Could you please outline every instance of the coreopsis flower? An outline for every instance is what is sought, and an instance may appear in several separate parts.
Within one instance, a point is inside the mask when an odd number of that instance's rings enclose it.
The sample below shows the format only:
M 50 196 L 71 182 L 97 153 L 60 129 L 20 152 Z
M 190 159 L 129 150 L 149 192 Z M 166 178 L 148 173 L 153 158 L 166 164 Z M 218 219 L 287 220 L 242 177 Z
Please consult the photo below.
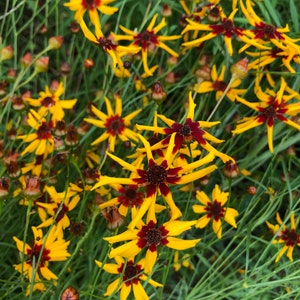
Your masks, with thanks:
M 99 182 L 94 185 L 93 189 L 104 185 L 118 183 L 128 185 L 137 185 L 146 189 L 146 197 L 135 217 L 128 226 L 132 229 L 138 223 L 148 210 L 147 219 L 150 220 L 156 220 L 155 213 L 156 196 L 160 194 L 166 201 L 170 209 L 172 220 L 179 218 L 182 214 L 180 210 L 174 202 L 172 194 L 169 188 L 169 185 L 176 184 L 185 184 L 198 179 L 214 171 L 217 167 L 216 165 L 212 165 L 205 168 L 196 170 L 198 168 L 212 161 L 214 157 L 213 153 L 210 153 L 201 159 L 187 165 L 174 168 L 172 164 L 176 155 L 172 151 L 175 146 L 175 133 L 173 133 L 169 141 L 168 147 L 163 158 L 154 159 L 151 150 L 149 142 L 139 135 L 147 153 L 148 165 L 136 166 L 128 163 L 118 157 L 108 153 L 106 154 L 110 157 L 124 168 L 132 172 L 131 176 L 124 178 L 101 176 Z
M 163 225 L 159 226 L 152 219 L 145 224 L 138 226 L 138 228 L 126 231 L 120 234 L 110 237 L 103 238 L 110 243 L 114 243 L 124 241 L 130 241 L 111 250 L 109 256 L 112 258 L 117 256 L 121 256 L 127 258 L 135 257 L 139 253 L 145 248 L 146 249 L 145 264 L 144 269 L 147 274 L 151 273 L 158 256 L 158 248 L 161 246 L 165 246 L 172 249 L 183 250 L 194 247 L 201 239 L 185 240 L 175 237 L 190 229 L 194 225 L 196 224 L 196 221 L 177 221 L 179 220 L 165 222 Z
M 114 14 L 118 9 L 118 8 L 107 6 L 115 0 L 70 0 L 70 2 L 64 3 L 64 7 L 65 6 L 69 7 L 70 10 L 75 11 L 76 11 L 74 18 L 74 19 L 78 21 L 82 19 L 85 13 L 88 12 L 91 22 L 94 23 L 99 20 L 99 18 L 98 11 L 103 14 L 110 15 Z
M 227 18 L 222 9 L 220 12 L 221 20 L 218 24 L 203 24 L 187 19 L 188 25 L 184 29 L 182 34 L 192 30 L 203 31 L 209 32 L 201 37 L 188 42 L 181 44 L 186 47 L 197 47 L 203 42 L 214 38 L 220 35 L 224 36 L 224 41 L 229 55 L 232 56 L 233 52 L 232 42 L 232 38 L 236 37 L 247 45 L 251 45 L 255 46 L 259 49 L 268 49 L 268 47 L 264 46 L 248 37 L 244 33 L 245 29 L 236 27 L 233 20 L 236 13 L 239 9 L 234 9 L 231 13 L 228 18 Z
M 279 90 L 275 92 L 271 90 L 264 92 L 258 87 L 256 87 L 256 94 L 260 101 L 261 102 L 250 102 L 238 96 L 236 97 L 236 101 L 241 103 L 256 111 L 257 115 L 249 117 L 245 117 L 238 122 L 236 129 L 231 132 L 234 134 L 239 134 L 244 132 L 248 130 L 259 126 L 263 124 L 267 125 L 268 144 L 270 152 L 274 152 L 273 141 L 273 132 L 275 121 L 280 121 L 300 131 L 300 125 L 296 122 L 288 118 L 289 116 L 292 117 L 297 115 L 300 111 L 300 102 L 287 103 L 294 98 L 297 93 L 286 95 L 283 94 L 287 85 L 286 81 L 281 76 L 281 82 Z
M 277 27 L 271 24 L 267 24 L 254 12 L 253 5 L 251 0 L 246 0 L 246 7 L 242 0 L 240 0 L 241 9 L 248 21 L 255 29 L 245 31 L 245 34 L 249 36 L 253 41 L 257 41 L 257 43 L 262 45 L 272 43 L 276 47 L 280 49 L 284 50 L 288 47 L 292 48 L 296 50 L 299 55 L 300 51 L 300 46 L 296 43 L 300 39 L 294 40 L 284 33 L 289 32 L 289 26 L 287 25 L 283 28 Z M 240 52 L 246 49 L 250 45 L 246 45 L 240 49 Z M 256 46 L 254 43 L 252 45 Z
M 26 143 L 31 143 L 22 151 L 21 156 L 23 156 L 28 153 L 32 153 L 34 152 L 37 156 L 41 155 L 45 158 L 54 151 L 54 136 L 51 134 L 54 128 L 54 124 L 52 120 L 48 121 L 42 116 L 32 109 L 28 114 L 27 123 L 33 130 L 28 133 L 23 135 L 17 136 L 17 139 L 22 139 Z
M 216 65 L 213 65 L 211 71 L 211 80 L 206 80 L 199 83 L 194 86 L 194 90 L 198 93 L 203 94 L 201 93 L 206 93 L 215 91 L 216 99 L 218 101 L 226 89 L 229 83 L 225 81 L 225 77 L 226 67 L 224 64 L 218 76 L 218 74 Z M 232 82 L 232 83 L 226 95 L 231 101 L 235 101 L 236 96 L 244 94 L 247 90 L 248 89 L 240 89 L 236 88 L 241 84 L 241 79 L 237 79 Z
M 63 238 L 63 230 L 70 226 L 70 220 L 67 214 L 74 209 L 80 200 L 80 196 L 68 188 L 67 191 L 59 193 L 56 190 L 54 186 L 46 186 L 46 192 L 50 195 L 51 199 L 50 203 L 37 202 L 37 205 L 46 209 L 48 214 L 50 217 L 42 222 L 37 228 L 49 227 L 53 224 L 56 229 L 56 234 L 59 238 Z
M 120 40 L 128 40 L 133 42 L 129 46 L 140 46 L 139 49 L 141 49 L 142 54 L 142 58 L 144 70 L 147 75 L 152 76 L 153 74 L 149 68 L 148 63 L 148 48 L 151 47 L 155 48 L 156 47 L 160 48 L 164 50 L 174 57 L 179 57 L 178 53 L 165 44 L 164 41 L 176 40 L 182 37 L 180 35 L 166 36 L 158 36 L 157 34 L 161 29 L 167 25 L 164 17 L 158 25 L 154 26 L 157 20 L 158 14 L 155 14 L 151 20 L 148 26 L 145 30 L 141 32 L 133 31 L 124 27 L 124 26 L 120 25 L 121 30 L 127 34 L 125 35 L 121 35 L 113 34 L 115 40 L 119 41 Z
M 120 300 L 126 300 L 132 291 L 134 295 L 135 299 L 143 299 L 148 300 L 149 298 L 144 289 L 140 281 L 140 280 L 145 281 L 151 285 L 155 287 L 162 287 L 163 285 L 153 280 L 148 278 L 144 271 L 145 259 L 142 259 L 135 264 L 133 257 L 126 261 L 120 256 L 116 256 L 114 259 L 116 263 L 109 263 L 103 264 L 102 262 L 95 260 L 97 266 L 109 273 L 119 275 L 119 278 L 118 278 L 108 285 L 106 292 L 103 296 L 110 296 L 115 293 L 120 291 Z
M 219 121 L 215 122 L 198 121 L 194 121 L 194 113 L 196 105 L 193 99 L 191 91 L 189 94 L 189 103 L 188 112 L 184 123 L 178 123 L 168 118 L 163 115 L 158 115 L 156 116 L 169 126 L 167 127 L 150 126 L 142 125 L 136 125 L 138 130 L 144 130 L 153 131 L 168 136 L 160 142 L 151 147 L 151 151 L 158 149 L 164 148 L 169 143 L 171 135 L 175 132 L 175 145 L 173 149 L 173 153 L 178 152 L 183 145 L 193 143 L 191 142 L 197 141 L 201 147 L 209 152 L 211 152 L 216 156 L 222 159 L 223 162 L 230 161 L 234 161 L 234 159 L 227 155 L 219 151 L 212 146 L 208 141 L 215 143 L 220 143 L 224 140 L 220 140 L 210 134 L 201 128 L 209 128 L 215 125 L 220 123 Z
M 203 228 L 207 226 L 210 221 L 212 221 L 213 230 L 219 239 L 222 237 L 222 219 L 233 227 L 237 229 L 237 225 L 235 219 L 238 215 L 238 211 L 232 208 L 225 206 L 228 200 L 229 193 L 221 191 L 218 185 L 215 186 L 212 192 L 212 200 L 202 191 L 197 191 L 196 197 L 202 205 L 193 205 L 193 210 L 195 213 L 206 214 L 199 219 L 195 225 L 196 228 Z
M 117 63 L 120 69 L 123 65 L 123 62 L 121 58 L 126 55 L 131 54 L 135 54 L 139 52 L 140 51 L 140 47 L 132 46 L 122 46 L 114 44 L 110 38 L 105 37 L 101 29 L 100 21 L 96 19 L 94 24 L 95 28 L 95 35 L 89 30 L 84 20 L 81 18 L 79 21 L 80 26 L 86 38 L 92 42 L 97 45 L 106 53 L 110 56 L 113 62 L 113 68 L 116 68 Z
M 280 217 L 279 213 L 277 213 L 276 216 L 276 220 L 278 224 L 274 225 L 268 222 L 266 222 L 267 226 L 272 230 L 272 233 L 276 235 L 276 239 L 275 239 L 271 242 L 274 244 L 284 244 L 282 248 L 279 252 L 275 260 L 276 264 L 280 259 L 286 252 L 286 256 L 290 259 L 288 260 L 293 261 L 293 253 L 294 249 L 296 246 L 300 247 L 300 234 L 296 232 L 296 226 L 294 213 L 291 214 L 290 219 L 290 228 L 289 230 L 285 224 L 284 225 Z
M 85 118 L 84 121 L 88 123 L 92 124 L 100 128 L 106 129 L 106 131 L 97 138 L 91 145 L 96 145 L 108 139 L 109 149 L 112 152 L 114 152 L 115 146 L 118 138 L 119 140 L 124 141 L 130 140 L 135 142 L 139 141 L 138 140 L 137 134 L 129 128 L 131 124 L 131 120 L 141 112 L 141 108 L 132 112 L 128 115 L 122 118 L 122 102 L 121 98 L 117 96 L 115 99 L 115 112 L 113 112 L 112 106 L 110 100 L 105 96 L 105 102 L 107 111 L 107 115 L 92 105 L 91 110 L 99 120 L 90 118 Z
M 72 109 L 76 103 L 78 99 L 61 100 L 60 98 L 64 93 L 64 89 L 63 82 L 60 82 L 56 90 L 54 91 L 50 90 L 48 86 L 46 86 L 45 91 L 41 91 L 39 94 L 40 96 L 38 99 L 28 98 L 25 99 L 28 104 L 38 108 L 38 114 L 42 116 L 46 116 L 48 112 L 51 114 L 51 119 L 54 123 L 54 127 L 57 121 L 62 121 L 65 115 L 64 109 Z
M 281 60 L 283 66 L 287 68 L 289 72 L 294 73 L 297 71 L 292 67 L 291 63 L 293 62 L 297 64 L 300 64 L 300 57 L 299 53 L 294 49 L 296 48 L 289 47 L 285 47 L 283 51 L 283 49 L 275 48 L 271 50 L 269 50 L 258 52 L 252 52 L 246 51 L 247 55 L 248 55 L 255 58 L 257 58 L 248 65 L 249 69 L 260 69 L 265 67 L 266 66 L 271 64 L 276 61 Z
M 59 278 L 49 269 L 49 262 L 60 261 L 64 261 L 71 255 L 67 252 L 67 248 L 70 242 L 60 238 L 56 235 L 54 226 L 52 227 L 47 235 L 43 236 L 42 230 L 35 227 L 31 227 L 34 235 L 34 240 L 31 245 L 29 245 L 23 241 L 19 240 L 17 237 L 13 237 L 14 240 L 18 249 L 21 254 L 22 261 L 20 264 L 14 265 L 14 269 L 26 276 L 30 282 L 34 282 L 33 290 L 44 290 L 45 288 L 41 280 L 41 277 L 47 280 L 55 280 Z M 29 286 L 26 294 L 29 295 L 30 291 L 30 286 Z

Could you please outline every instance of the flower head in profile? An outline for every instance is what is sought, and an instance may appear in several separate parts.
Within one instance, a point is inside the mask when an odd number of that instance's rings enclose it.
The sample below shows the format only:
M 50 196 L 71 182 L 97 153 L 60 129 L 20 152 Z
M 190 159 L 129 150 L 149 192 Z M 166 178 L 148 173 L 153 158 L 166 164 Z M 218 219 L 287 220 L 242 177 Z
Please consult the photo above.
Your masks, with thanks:
M 85 13 L 88 12 L 91 22 L 94 23 L 98 21 L 99 20 L 99 16 L 98 14 L 99 12 L 103 14 L 110 15 L 114 14 L 118 9 L 118 8 L 107 6 L 115 0 L 70 0 L 70 2 L 64 3 L 64 7 L 65 6 L 69 7 L 70 10 L 75 11 L 76 11 L 74 18 L 74 19 L 78 21 L 82 19 Z
M 51 114 L 51 119 L 55 125 L 57 121 L 63 120 L 65 114 L 63 109 L 72 109 L 76 103 L 77 99 L 63 100 L 59 99 L 64 92 L 64 87 L 61 81 L 55 91 L 50 90 L 48 86 L 46 86 L 45 91 L 41 91 L 39 99 L 27 98 L 25 99 L 27 103 L 32 106 L 38 107 L 38 114 L 42 116 L 46 116 L 48 112 Z
M 290 219 L 290 229 L 284 224 L 283 223 L 280 217 L 279 213 L 277 213 L 276 216 L 276 220 L 278 224 L 274 225 L 268 222 L 266 222 L 267 225 L 269 229 L 271 229 L 272 233 L 277 235 L 276 236 L 276 240 L 275 238 L 272 243 L 275 244 L 283 244 L 282 248 L 279 252 L 275 260 L 276 264 L 280 259 L 286 252 L 286 256 L 290 259 L 288 260 L 293 261 L 293 253 L 294 249 L 296 246 L 300 247 L 300 234 L 296 232 L 296 228 L 295 217 L 294 213 L 291 214 Z
M 196 223 L 195 227 L 199 228 L 203 228 L 207 226 L 210 221 L 212 221 L 212 225 L 214 233 L 216 234 L 219 239 L 222 237 L 222 219 L 236 229 L 237 227 L 235 219 L 238 215 L 238 211 L 234 209 L 225 206 L 228 200 L 229 193 L 221 191 L 218 185 L 215 186 L 212 192 L 212 200 L 210 200 L 208 196 L 202 191 L 197 191 L 196 197 L 202 205 L 193 205 L 193 210 L 195 213 L 206 214 L 198 219 L 197 223 Z
M 196 140 L 200 146 L 200 147 L 212 153 L 216 156 L 222 159 L 223 162 L 230 161 L 234 161 L 234 159 L 227 155 L 219 151 L 212 146 L 208 141 L 215 143 L 220 143 L 224 141 L 218 139 L 201 128 L 209 128 L 215 125 L 221 123 L 219 122 L 194 121 L 194 114 L 196 105 L 193 99 L 191 91 L 189 94 L 189 103 L 188 112 L 184 122 L 178 123 L 168 118 L 163 115 L 157 115 L 157 117 L 163 121 L 168 127 L 151 126 L 143 125 L 136 125 L 138 130 L 146 130 L 155 132 L 164 135 L 168 136 L 160 142 L 157 143 L 151 147 L 152 151 L 166 147 L 169 143 L 172 134 L 175 134 L 175 144 L 173 149 L 173 153 L 177 153 L 182 146 L 190 144 Z
M 162 287 L 163 285 L 149 278 L 144 272 L 145 259 L 142 259 L 135 263 L 133 258 L 126 260 L 119 256 L 115 256 L 114 259 L 116 263 L 109 263 L 103 264 L 102 262 L 95 260 L 96 265 L 101 268 L 108 273 L 118 275 L 119 277 L 109 284 L 106 291 L 105 296 L 110 296 L 119 291 L 120 291 L 120 300 L 126 300 L 129 296 L 132 290 L 134 295 L 135 299 L 149 299 L 140 281 L 145 281 L 154 287 Z
M 125 35 L 121 35 L 113 34 L 115 40 L 119 41 L 120 40 L 127 40 L 132 41 L 131 46 L 139 46 L 139 50 L 141 48 L 143 65 L 145 73 L 149 76 L 152 76 L 153 72 L 149 69 L 148 62 L 148 52 L 149 47 L 155 48 L 156 47 L 160 48 L 164 50 L 174 57 L 178 57 L 178 53 L 165 44 L 164 41 L 176 40 L 182 37 L 180 35 L 166 36 L 158 36 L 157 34 L 162 28 L 166 26 L 166 22 L 164 17 L 158 25 L 154 26 L 157 20 L 158 14 L 155 14 L 149 24 L 146 30 L 140 32 L 134 31 L 128 29 L 123 26 L 120 26 L 121 30 L 127 34 Z
M 203 81 L 199 84 L 196 84 L 194 88 L 196 92 L 202 94 L 202 93 L 206 93 L 214 91 L 216 94 L 216 100 L 218 101 L 226 89 L 228 85 L 229 82 L 226 82 L 225 77 L 226 66 L 224 65 L 223 65 L 221 70 L 219 74 L 218 74 L 216 65 L 213 65 L 211 71 L 211 80 L 209 81 Z M 240 89 L 236 88 L 241 84 L 241 79 L 237 79 L 232 82 L 232 83 L 226 95 L 231 101 L 235 101 L 236 96 L 244 94 L 247 90 L 245 89 Z
M 54 124 L 52 120 L 48 121 L 42 116 L 32 109 L 31 109 L 28 115 L 27 124 L 33 129 L 30 133 L 18 136 L 17 139 L 22 139 L 26 143 L 31 143 L 22 151 L 21 156 L 23 156 L 28 153 L 33 153 L 33 152 L 37 155 L 41 155 L 45 158 L 54 151 L 54 136 L 51 134 L 54 128 Z
M 155 211 L 155 207 L 157 195 L 162 195 L 170 209 L 171 217 L 173 220 L 179 218 L 182 214 L 180 210 L 175 204 L 169 185 L 180 184 L 186 184 L 209 174 L 217 168 L 216 165 L 212 165 L 205 168 L 196 170 L 198 168 L 213 161 L 214 157 L 213 153 L 210 153 L 201 159 L 181 167 L 173 167 L 173 162 L 176 155 L 172 151 L 175 145 L 175 132 L 171 136 L 169 143 L 163 158 L 154 159 L 149 142 L 145 140 L 145 138 L 139 135 L 141 140 L 144 145 L 147 154 L 148 164 L 139 166 L 133 165 L 126 162 L 118 157 L 108 153 L 106 154 L 110 157 L 124 168 L 134 173 L 126 178 L 119 178 L 115 177 L 101 176 L 98 182 L 94 185 L 93 189 L 105 185 L 114 184 L 116 183 L 130 185 L 137 185 L 140 187 L 144 187 L 146 191 L 146 197 L 143 202 L 136 215 L 129 225 L 129 228 L 133 229 L 138 222 L 139 222 L 148 210 L 147 219 L 150 220 L 156 220 Z
M 229 55 L 232 56 L 233 53 L 232 40 L 235 36 L 236 37 L 247 45 L 253 45 L 260 49 L 267 49 L 269 48 L 257 42 L 252 40 L 244 34 L 244 29 L 242 28 L 236 27 L 233 20 L 236 13 L 237 13 L 238 9 L 234 9 L 228 17 L 224 14 L 223 10 L 220 11 L 220 22 L 217 24 L 201 24 L 203 23 L 193 21 L 187 18 L 186 20 L 188 24 L 183 31 L 182 34 L 192 30 L 208 32 L 208 33 L 199 38 L 194 39 L 194 40 L 183 43 L 182 45 L 186 47 L 197 47 L 203 42 L 214 38 L 220 35 L 224 37 L 224 41 Z
M 130 140 L 137 143 L 138 139 L 137 134 L 129 128 L 131 124 L 131 120 L 138 115 L 141 111 L 141 109 L 135 110 L 125 117 L 122 117 L 122 100 L 118 97 L 115 98 L 115 112 L 113 111 L 111 103 L 109 99 L 105 97 L 105 102 L 107 111 L 107 115 L 101 111 L 94 106 L 92 106 L 92 111 L 99 120 L 90 118 L 85 118 L 84 121 L 88 123 L 92 124 L 100 128 L 105 129 L 105 132 L 100 135 L 94 142 L 93 140 L 92 146 L 100 143 L 108 139 L 109 149 L 112 152 L 114 152 L 117 139 L 119 139 L 124 142 Z
M 103 239 L 110 243 L 114 243 L 124 241 L 130 241 L 111 250 L 109 257 L 121 256 L 127 258 L 134 257 L 144 249 L 146 249 L 145 264 L 144 269 L 147 274 L 151 273 L 158 256 L 158 247 L 163 246 L 178 250 L 183 250 L 194 247 L 201 239 L 185 240 L 175 237 L 190 229 L 197 221 L 169 221 L 160 226 L 151 219 L 148 223 L 140 226 L 136 229 L 126 231 L 118 235 L 105 238 Z
M 58 238 L 55 232 L 55 228 L 53 226 L 48 235 L 44 236 L 42 230 L 35 227 L 32 227 L 34 238 L 34 242 L 30 245 L 20 240 L 16 237 L 13 238 L 19 251 L 22 255 L 22 262 L 19 264 L 13 266 L 19 272 L 24 274 L 28 278 L 30 282 L 34 282 L 34 290 L 43 290 L 45 289 L 44 285 L 41 281 L 41 277 L 47 280 L 54 280 L 58 279 L 56 275 L 49 269 L 49 262 L 58 261 L 64 261 L 71 255 L 67 252 L 67 248 L 70 242 L 63 239 Z M 29 295 L 30 290 L 28 286 L 27 295 Z
M 288 117 L 292 117 L 297 115 L 300 110 L 300 102 L 288 103 L 291 100 L 298 94 L 295 91 L 293 94 L 283 95 L 287 85 L 286 81 L 282 77 L 280 87 L 278 91 L 268 90 L 264 93 L 257 84 L 256 89 L 256 94 L 260 101 L 258 102 L 250 102 L 238 96 L 235 100 L 247 106 L 257 112 L 256 116 L 245 117 L 238 122 L 236 129 L 231 132 L 234 134 L 239 134 L 244 132 L 248 130 L 259 126 L 265 124 L 267 125 L 268 144 L 270 152 L 274 152 L 273 141 L 273 132 L 275 121 L 279 121 L 285 123 L 290 126 L 296 129 L 296 130 L 300 130 L 300 125 Z
M 253 8 L 252 0 L 246 0 L 246 7 L 242 0 L 240 0 L 241 9 L 248 21 L 255 29 L 247 30 L 246 29 L 245 33 L 251 39 L 255 42 L 261 45 L 269 44 L 270 42 L 274 46 L 280 49 L 284 50 L 288 47 L 292 48 L 297 51 L 298 55 L 300 50 L 300 46 L 296 43 L 300 39 L 294 40 L 284 33 L 289 32 L 289 27 L 287 24 L 284 28 L 278 27 L 272 24 L 268 24 L 263 21 L 255 12 Z M 246 49 L 250 45 L 246 45 L 240 49 L 240 52 Z M 256 45 L 253 43 L 254 47 Z
M 67 191 L 59 193 L 56 191 L 54 186 L 49 186 L 51 187 L 46 187 L 46 191 L 50 196 L 52 201 L 49 203 L 38 202 L 37 205 L 46 209 L 50 217 L 42 222 L 37 228 L 48 227 L 52 225 L 56 228 L 56 235 L 61 238 L 63 238 L 63 230 L 70 226 L 70 220 L 67 214 L 74 209 L 80 200 L 80 196 L 75 193 L 69 188 Z
M 84 20 L 81 18 L 79 21 L 80 26 L 86 38 L 92 42 L 100 48 L 111 57 L 113 64 L 113 69 L 115 69 L 117 65 L 121 68 L 123 68 L 123 64 L 122 57 L 129 54 L 135 54 L 140 51 L 140 47 L 132 46 L 122 46 L 114 44 L 112 40 L 104 35 L 101 28 L 100 21 L 96 19 L 94 24 L 95 28 L 95 34 L 93 34 L 87 26 Z

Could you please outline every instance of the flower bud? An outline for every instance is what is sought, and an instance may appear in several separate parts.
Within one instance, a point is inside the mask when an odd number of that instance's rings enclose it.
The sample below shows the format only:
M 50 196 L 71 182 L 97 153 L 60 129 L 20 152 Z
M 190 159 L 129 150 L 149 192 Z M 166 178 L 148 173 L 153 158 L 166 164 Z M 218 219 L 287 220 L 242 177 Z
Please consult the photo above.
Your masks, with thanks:
M 172 15 L 172 9 L 170 5 L 168 4 L 163 4 L 163 6 L 161 12 L 162 16 L 164 17 L 168 17 Z
M 71 71 L 71 67 L 67 62 L 63 62 L 61 65 L 60 70 L 62 75 L 66 76 L 69 75 L 70 71 Z
M 9 194 L 10 183 L 10 179 L 8 178 L 3 178 L 3 176 L 0 180 L 0 199 L 1 199 L 5 197 Z
M 90 69 L 94 67 L 94 62 L 91 58 L 87 58 L 84 62 L 84 66 L 86 69 Z
M 48 43 L 48 44 L 51 49 L 59 49 L 63 43 L 64 40 L 62 36 L 53 36 L 55 37 L 50 37 Z
M 248 186 L 247 191 L 248 194 L 251 195 L 255 195 L 257 191 L 256 187 L 254 186 Z
M 29 177 L 31 176 L 26 176 L 25 179 L 26 186 L 24 190 L 23 191 L 24 195 L 33 197 L 32 196 L 36 197 L 36 196 L 40 195 L 41 191 L 41 187 L 40 186 L 41 180 L 39 177 L 35 176 Z
M 35 72 L 39 73 L 42 72 L 46 72 L 48 70 L 49 62 L 49 56 L 45 56 L 43 57 L 39 57 L 41 58 L 37 59 L 35 63 L 34 62 L 35 68 Z
M 158 80 L 152 87 L 152 92 L 151 97 L 157 104 L 161 104 L 166 98 L 166 94 L 162 86 Z
M 78 33 L 80 31 L 80 27 L 78 23 L 75 21 L 73 21 L 71 22 L 69 27 L 71 32 L 74 33 Z
M 71 287 L 71 286 L 67 288 L 62 292 L 60 300 L 79 300 L 79 294 L 77 290 L 73 287 Z
M 32 54 L 29 52 L 27 52 L 20 60 L 21 66 L 26 67 L 30 65 L 32 61 Z
M 108 229 L 113 230 L 117 228 L 118 228 L 124 224 L 124 217 L 121 215 L 116 207 L 110 207 L 105 210 L 103 210 L 101 211 L 102 215 L 105 219 L 106 220 Z
M 13 58 L 14 54 L 14 50 L 12 46 L 10 45 L 7 46 L 1 49 L 0 56 L 0 61 L 9 60 Z
M 238 79 L 242 79 L 246 77 L 248 73 L 248 60 L 247 58 L 243 58 L 243 59 L 239 61 L 231 66 L 230 70 L 232 74 L 232 76 Z
M 239 169 L 236 163 L 230 160 L 226 162 L 224 167 L 223 170 L 222 169 L 224 175 L 228 178 L 236 178 L 239 174 Z

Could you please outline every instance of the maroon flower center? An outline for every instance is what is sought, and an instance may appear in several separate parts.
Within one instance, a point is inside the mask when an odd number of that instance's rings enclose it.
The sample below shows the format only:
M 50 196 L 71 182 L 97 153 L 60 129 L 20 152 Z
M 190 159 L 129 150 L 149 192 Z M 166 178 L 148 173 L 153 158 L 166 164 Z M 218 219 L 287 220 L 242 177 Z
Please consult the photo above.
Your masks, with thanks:
M 53 209 L 54 213 L 55 216 L 57 214 L 56 218 L 55 220 L 57 224 L 69 211 L 69 208 L 64 204 L 61 205 L 63 206 L 59 205 L 58 207 Z M 60 212 L 59 210 L 58 215 L 57 212 L 59 208 L 60 206 Z
M 158 40 L 157 36 L 155 35 L 153 31 L 149 31 L 147 30 L 134 36 L 134 45 L 136 45 L 141 46 L 143 50 L 146 50 L 148 46 L 152 44 L 156 45 L 159 43 Z
M 147 179 L 148 182 L 154 185 L 158 185 L 165 182 L 167 178 L 167 172 L 164 167 L 163 167 L 159 165 L 150 166 L 146 173 Z
M 242 34 L 242 31 L 243 29 L 235 27 L 233 21 L 229 19 L 225 18 L 224 18 L 221 23 L 222 24 L 214 25 L 210 25 L 211 30 L 212 28 L 212 33 L 216 35 L 220 35 L 220 34 L 224 35 L 228 37 L 232 37 L 233 34 L 238 35 L 238 36 Z
M 99 6 L 100 6 L 101 0 L 82 0 L 81 4 L 85 9 L 89 9 L 92 10 Z
M 167 235 L 170 231 L 166 230 L 164 226 L 160 226 L 158 229 L 156 226 L 156 222 L 155 224 L 152 220 L 146 225 L 142 226 L 141 230 L 139 231 L 137 235 L 139 238 L 138 243 L 137 241 L 137 246 L 141 248 L 148 247 L 148 249 L 152 252 L 156 251 L 158 246 L 160 245 L 164 245 L 168 244 Z
M 280 235 L 281 239 L 285 241 L 287 247 L 288 246 L 292 246 L 292 247 L 298 243 L 300 243 L 300 235 L 296 233 L 295 229 L 291 229 L 291 230 L 286 229 L 282 231 Z
M 27 250 L 27 254 L 29 257 L 29 259 L 27 261 L 28 264 L 33 265 L 33 262 L 36 266 L 40 258 L 39 268 L 45 266 L 45 262 L 50 260 L 50 255 L 49 257 L 50 250 L 44 248 L 42 252 L 42 249 L 43 245 L 35 244 L 34 244 L 32 248 Z
M 285 121 L 288 119 L 282 115 L 287 111 L 287 109 L 285 104 L 283 101 L 280 105 L 277 100 L 275 100 L 271 99 L 270 104 L 268 107 L 264 108 L 258 107 L 258 111 L 260 112 L 259 116 L 257 118 L 258 122 L 262 123 L 267 122 L 269 126 L 273 126 L 274 122 L 275 119 L 279 119 L 281 121 Z
M 262 22 L 259 24 L 255 24 L 255 26 L 259 29 L 254 29 L 253 31 L 255 34 L 255 38 L 258 39 L 262 39 L 262 38 L 266 39 L 270 39 L 283 40 L 285 39 L 281 33 L 277 31 L 277 29 L 274 25 L 268 24 Z
M 99 45 L 103 50 L 107 52 L 109 50 L 116 50 L 117 46 L 118 45 L 114 45 L 111 40 L 105 37 L 102 37 L 98 39 Z
M 115 136 L 122 133 L 125 128 L 124 123 L 124 119 L 120 118 L 119 115 L 117 115 L 109 117 L 104 125 L 107 129 L 107 132 L 112 135 Z
M 126 267 L 124 263 L 116 270 L 121 274 L 123 274 L 123 282 L 124 282 L 126 286 L 128 286 L 132 284 L 138 284 L 139 280 L 137 279 L 142 275 L 141 273 L 141 269 L 142 269 L 141 265 L 137 264 L 138 265 L 134 265 L 132 261 L 128 261 L 126 265 Z M 125 266 L 125 270 L 124 268 Z
M 39 127 L 37 131 L 37 135 L 38 139 L 51 139 L 52 137 L 51 131 L 53 128 L 53 124 L 51 120 L 49 123 L 43 122 L 42 123 Z
M 216 221 L 217 221 L 221 218 L 224 217 L 225 211 L 225 209 L 221 206 L 221 202 L 214 200 L 214 202 L 213 202 L 208 203 L 205 209 L 208 213 L 207 216 L 208 218 L 212 218 Z
M 53 97 L 48 97 L 50 96 L 43 98 L 43 101 L 42 99 L 41 104 L 45 107 L 50 107 L 55 104 L 55 100 L 54 102 Z
M 143 193 L 139 192 L 137 192 L 137 186 L 132 186 L 134 187 L 121 188 L 120 191 L 123 195 L 119 196 L 117 201 L 127 207 L 136 207 L 142 204 L 143 202 Z
M 227 83 L 223 81 L 217 81 L 219 80 L 215 81 L 212 85 L 215 91 L 225 91 L 225 89 L 226 89 L 228 85 Z

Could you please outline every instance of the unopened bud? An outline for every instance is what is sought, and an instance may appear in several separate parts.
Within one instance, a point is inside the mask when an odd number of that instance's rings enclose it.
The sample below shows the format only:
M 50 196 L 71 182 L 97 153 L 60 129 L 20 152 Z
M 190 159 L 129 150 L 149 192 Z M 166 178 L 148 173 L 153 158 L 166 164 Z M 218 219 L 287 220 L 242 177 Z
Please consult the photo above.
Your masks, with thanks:
M 248 73 L 248 60 L 247 58 L 243 58 L 243 59 L 239 61 L 233 65 L 231 66 L 230 70 L 232 74 L 232 76 L 238 79 L 242 79 L 246 77 Z
M 172 15 L 172 10 L 170 5 L 168 4 L 164 4 L 162 8 L 161 13 L 163 17 L 168 17 Z
M 62 75 L 66 76 L 69 75 L 70 71 L 71 71 L 71 67 L 70 66 L 67 62 L 63 62 L 61 65 L 60 70 Z
M 222 169 L 224 175 L 228 178 L 236 178 L 239 174 L 239 169 L 236 163 L 230 160 L 226 162 L 224 167 L 223 170 Z
M 8 178 L 1 178 L 0 181 L 0 199 L 4 198 L 5 197 L 9 194 L 10 183 L 10 179 Z
M 105 219 L 106 220 L 108 229 L 113 230 L 117 228 L 118 228 L 124 224 L 124 217 L 121 215 L 116 207 L 110 207 L 105 210 L 103 210 L 101 211 L 102 215 Z
M 90 69 L 94 67 L 94 62 L 91 58 L 87 58 L 84 62 L 84 66 L 86 69 Z
M 36 60 L 35 65 L 34 63 L 35 67 L 35 72 L 39 72 L 37 73 L 43 72 L 47 72 L 49 64 L 49 56 L 45 56 L 43 57 L 42 57 Z
M 71 32 L 74 33 L 78 33 L 80 31 L 80 27 L 78 23 L 75 21 L 73 21 L 71 22 L 69 27 Z
M 202 82 L 203 81 L 209 81 L 211 78 L 211 73 L 210 66 L 208 64 L 204 64 L 206 65 L 200 67 L 200 68 L 196 70 L 195 74 L 197 78 L 198 83 Z
M 26 186 L 23 192 L 26 196 L 35 196 L 33 197 L 40 195 L 41 191 L 41 187 L 40 186 L 41 180 L 39 177 L 35 176 L 29 177 L 31 176 L 26 176 L 25 180 L 26 184 Z
M 166 98 L 166 93 L 163 88 L 159 81 L 158 81 L 153 85 L 152 90 L 151 98 L 158 104 L 161 104 Z
M 14 55 L 14 50 L 12 46 L 10 45 L 7 46 L 1 49 L 0 56 L 0 61 L 8 60 L 12 59 L 12 58 Z
M 24 67 L 26 67 L 30 65 L 32 61 L 32 54 L 29 52 L 27 52 L 20 60 L 21 65 Z
M 248 186 L 247 191 L 248 194 L 251 195 L 255 195 L 257 191 L 256 187 L 254 186 Z
M 53 36 L 55 37 L 50 37 L 48 43 L 50 48 L 53 49 L 59 49 L 63 43 L 64 40 L 62 36 Z

